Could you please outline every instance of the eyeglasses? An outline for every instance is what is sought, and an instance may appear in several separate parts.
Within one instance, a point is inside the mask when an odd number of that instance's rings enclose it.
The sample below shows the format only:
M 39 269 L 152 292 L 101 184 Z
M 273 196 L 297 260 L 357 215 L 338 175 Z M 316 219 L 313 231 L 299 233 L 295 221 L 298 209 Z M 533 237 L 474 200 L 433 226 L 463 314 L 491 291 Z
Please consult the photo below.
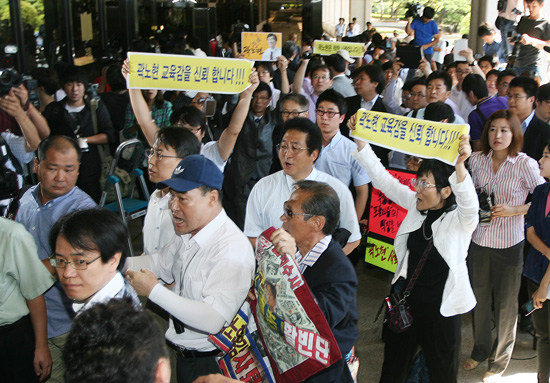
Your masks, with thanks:
M 472 71 L 468 69 L 466 70 L 457 70 L 457 74 L 470 74 L 471 72 Z
M 318 109 L 315 110 L 315 111 L 317 115 L 322 117 L 323 116 L 326 114 L 328 117 L 329 118 L 333 118 L 336 114 L 340 114 L 340 112 L 330 111 L 326 111 Z
M 164 158 L 182 158 L 177 156 L 173 156 L 163 155 L 160 151 L 156 151 L 153 149 L 148 149 L 144 151 L 148 158 L 152 157 L 154 154 L 158 161 L 160 161 Z M 192 132 L 192 129 L 188 129 L 191 130 Z
M 300 111 L 283 111 L 285 110 L 281 111 L 282 116 L 286 117 L 291 116 L 294 118 L 298 116 L 302 113 L 308 112 L 306 111 L 308 110 Z
M 526 98 L 529 96 L 525 95 L 514 94 L 511 94 L 507 95 L 507 98 L 510 99 L 518 100 L 522 98 Z
M 297 145 L 291 145 L 284 143 L 282 144 L 277 144 L 277 146 L 276 147 L 278 151 L 282 151 L 286 153 L 288 152 L 289 153 L 294 154 L 300 150 L 307 150 L 310 148 L 306 147 L 300 147 Z
M 291 219 L 292 219 L 293 216 L 299 216 L 310 217 L 314 216 L 314 214 L 298 213 L 293 212 L 288 206 L 284 206 L 284 214 L 286 218 Z
M 202 104 L 208 99 L 204 98 L 200 98 L 195 101 L 192 101 L 191 104 Z
M 323 81 L 330 80 L 330 77 L 325 76 L 321 76 L 315 75 L 311 77 L 313 78 L 311 79 L 316 80 Z
M 191 127 L 188 123 L 181 121 L 179 121 L 171 125 L 174 127 L 183 128 L 187 129 L 193 133 L 195 135 L 200 131 L 203 129 L 200 127 Z
M 65 269 L 70 264 L 72 268 L 76 270 L 86 270 L 88 267 L 88 265 L 94 262 L 101 257 L 101 255 L 90 261 L 87 261 L 80 259 L 72 261 L 68 261 L 64 258 L 58 257 L 54 254 L 48 258 L 52 267 L 61 269 Z
M 420 189 L 423 190 L 423 189 L 437 187 L 437 185 L 428 183 L 424 182 L 426 181 L 418 180 L 413 178 L 413 179 L 410 180 L 410 185 L 414 188 Z
M 411 98 L 416 97 L 425 98 L 426 96 L 425 94 L 419 93 L 410 93 L 409 96 Z

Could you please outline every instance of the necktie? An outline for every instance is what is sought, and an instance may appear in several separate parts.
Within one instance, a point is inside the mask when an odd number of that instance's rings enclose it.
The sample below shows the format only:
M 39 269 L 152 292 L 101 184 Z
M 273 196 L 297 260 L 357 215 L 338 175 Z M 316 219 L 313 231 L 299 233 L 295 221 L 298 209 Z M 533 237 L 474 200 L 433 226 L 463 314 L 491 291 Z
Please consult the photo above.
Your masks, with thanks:
M 273 51 L 271 51 L 270 56 L 270 60 L 273 60 Z

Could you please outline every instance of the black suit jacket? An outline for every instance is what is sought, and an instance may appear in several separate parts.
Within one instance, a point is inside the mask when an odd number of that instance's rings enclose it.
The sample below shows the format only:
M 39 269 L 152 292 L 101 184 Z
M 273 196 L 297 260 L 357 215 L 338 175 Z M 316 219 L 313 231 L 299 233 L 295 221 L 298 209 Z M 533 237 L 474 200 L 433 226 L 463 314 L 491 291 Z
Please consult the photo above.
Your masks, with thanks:
M 361 107 L 361 96 L 358 95 L 346 98 L 347 109 L 346 116 L 343 122 L 340 126 L 341 133 L 345 136 L 349 138 L 349 128 L 347 127 L 347 123 L 351 116 L 355 114 Z M 391 150 L 374 145 L 371 145 L 373 150 L 381 160 L 382 164 L 386 167 L 390 166 L 389 165 L 389 160 L 388 156 Z M 379 96 L 373 106 L 372 111 L 388 113 L 383 103 L 381 95 Z
M 349 352 L 357 340 L 359 335 L 357 324 L 358 320 L 357 301 L 357 290 L 358 282 L 354 268 L 338 243 L 332 240 L 328 247 L 322 254 L 312 267 L 307 267 L 303 275 L 330 327 L 338 344 L 343 357 Z M 342 383 L 353 382 L 345 360 L 341 361 L 318 373 L 306 381 L 313 383 L 326 383 L 337 382 Z
M 534 115 L 524 134 L 524 141 L 522 151 L 537 161 L 541 158 L 544 148 L 548 143 L 550 139 L 550 125 L 541 120 L 535 115 Z

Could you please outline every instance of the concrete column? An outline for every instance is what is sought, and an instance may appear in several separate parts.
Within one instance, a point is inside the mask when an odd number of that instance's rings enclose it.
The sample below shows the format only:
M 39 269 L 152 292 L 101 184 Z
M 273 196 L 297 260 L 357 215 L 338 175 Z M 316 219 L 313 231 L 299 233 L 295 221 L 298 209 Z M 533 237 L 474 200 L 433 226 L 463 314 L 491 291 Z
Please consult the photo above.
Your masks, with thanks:
M 349 23 L 353 17 L 357 17 L 357 21 L 361 28 L 361 32 L 365 31 L 367 21 L 371 20 L 372 14 L 372 0 L 350 0 L 350 10 Z M 345 22 L 348 23 L 348 21 Z

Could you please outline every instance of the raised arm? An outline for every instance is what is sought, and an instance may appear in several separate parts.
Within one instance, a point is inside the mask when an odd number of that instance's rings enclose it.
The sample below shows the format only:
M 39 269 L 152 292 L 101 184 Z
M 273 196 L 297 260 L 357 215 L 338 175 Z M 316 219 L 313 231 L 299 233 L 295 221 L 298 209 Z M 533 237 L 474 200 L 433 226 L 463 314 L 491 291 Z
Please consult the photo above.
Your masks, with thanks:
M 228 159 L 234 148 L 238 136 L 242 129 L 249 111 L 250 106 L 253 93 L 259 85 L 259 78 L 255 69 L 253 69 L 249 79 L 251 86 L 241 93 L 238 103 L 234 111 L 228 127 L 223 131 L 217 143 L 218 148 L 221 158 L 225 161 Z
M 137 124 L 141 127 L 142 131 L 150 146 L 153 146 L 155 141 L 156 133 L 159 129 L 149 112 L 149 108 L 140 89 L 129 89 L 128 91 L 133 112 L 136 118 Z M 126 80 L 129 73 L 129 61 L 127 58 L 122 65 L 122 74 Z
M 22 107 L 19 98 L 14 95 L 14 88 L 12 88 L 7 95 L 0 99 L 0 109 L 2 109 L 15 119 L 20 127 L 25 139 L 25 149 L 27 152 L 31 152 L 37 149 L 41 140 L 36 127 Z
M 467 135 L 462 135 L 460 138 L 460 143 L 458 151 L 459 155 L 458 159 L 455 166 L 457 178 L 457 183 L 461 183 L 465 180 L 467 173 L 468 175 L 464 162 L 471 156 L 472 150 L 469 141 L 471 136 Z
M 303 84 L 307 69 L 308 64 L 310 60 L 308 59 L 302 59 L 300 66 L 296 72 L 295 74 L 293 86 L 293 93 L 297 93 L 300 94 L 302 89 Z
M 281 93 L 286 94 L 290 93 L 290 86 L 287 71 L 288 65 L 288 61 L 286 57 L 284 56 L 279 56 L 277 59 L 277 67 L 279 68 L 281 76 Z
M 22 106 L 26 106 L 27 110 L 27 115 L 35 126 L 37 130 L 41 140 L 46 139 L 50 134 L 50 129 L 48 124 L 46 120 L 42 115 L 38 109 L 32 104 L 28 102 L 28 91 L 23 83 L 22 85 L 16 88 L 13 88 L 15 96 L 19 99 Z

